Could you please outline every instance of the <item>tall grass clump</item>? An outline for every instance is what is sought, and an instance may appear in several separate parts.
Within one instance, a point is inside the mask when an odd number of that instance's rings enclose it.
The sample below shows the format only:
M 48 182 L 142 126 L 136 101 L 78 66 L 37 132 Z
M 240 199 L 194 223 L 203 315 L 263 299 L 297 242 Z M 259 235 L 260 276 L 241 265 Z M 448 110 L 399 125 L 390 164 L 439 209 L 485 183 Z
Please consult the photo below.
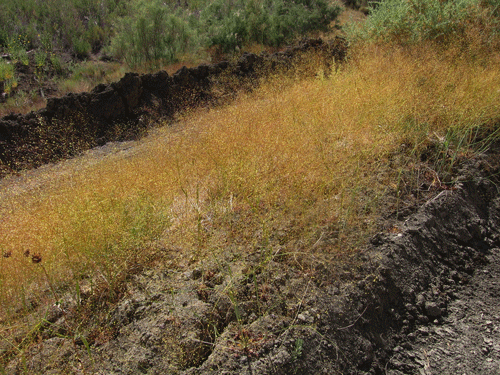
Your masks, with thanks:
M 23 314 L 30 311 L 29 305 L 37 306 L 46 296 L 51 300 L 58 300 L 64 288 L 71 290 L 79 279 L 87 278 L 105 285 L 112 293 L 128 267 L 141 263 L 142 253 L 149 242 L 158 238 L 169 222 L 168 214 L 162 205 L 140 192 L 127 192 L 124 196 L 117 188 L 108 194 L 103 194 L 93 191 L 77 192 L 63 191 L 57 200 L 43 198 L 39 205 L 28 204 L 23 213 L 13 213 L 14 205 L 26 203 L 26 197 L 13 199 L 10 203 L 2 205 L 3 228 L 7 231 L 2 233 L 2 269 L 0 277 L 0 294 L 2 309 L 1 313 L 2 319 L 16 312 Z M 19 230 L 24 227 L 27 232 L 23 236 Z M 12 302 L 16 300 L 23 301 L 21 305 Z
M 0 60 L 0 91 L 8 93 L 17 86 L 17 80 L 15 76 L 14 66 L 12 63 Z
M 154 1 L 139 1 L 131 3 L 129 14 L 118 21 L 116 28 L 116 36 L 112 39 L 110 49 L 116 57 L 124 60 L 129 66 L 134 67 L 147 63 L 152 64 L 151 68 L 159 67 L 174 62 L 183 54 L 200 50 L 198 31 L 195 26 L 197 22 L 185 9 L 180 8 L 176 9 L 162 1 L 156 0 Z

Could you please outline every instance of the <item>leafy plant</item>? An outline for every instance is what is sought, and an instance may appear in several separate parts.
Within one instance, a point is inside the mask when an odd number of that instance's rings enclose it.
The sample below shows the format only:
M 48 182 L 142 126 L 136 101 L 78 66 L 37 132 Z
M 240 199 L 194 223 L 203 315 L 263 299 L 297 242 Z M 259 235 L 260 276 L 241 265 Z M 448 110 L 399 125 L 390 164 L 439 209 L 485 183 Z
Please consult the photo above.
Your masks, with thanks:
M 137 66 L 146 62 L 157 67 L 163 62 L 174 62 L 183 54 L 196 52 L 205 47 L 216 47 L 225 52 L 230 52 L 252 42 L 277 47 L 311 31 L 327 31 L 330 23 L 340 14 L 340 7 L 330 5 L 324 0 L 303 0 L 299 1 L 283 0 L 267 0 L 237 1 L 221 0 L 196 4 L 197 11 L 187 8 L 176 7 L 156 0 L 152 2 L 141 1 L 131 4 L 130 14 L 117 23 L 117 31 L 111 42 L 111 51 L 116 57 L 125 59 L 130 66 Z
M 91 51 L 91 47 L 90 43 L 86 40 L 82 38 L 73 38 L 72 44 L 72 48 L 74 52 L 78 58 L 84 58 L 88 57 Z
M 51 53 L 56 49 L 61 49 L 78 54 L 88 50 L 86 43 L 93 47 L 100 46 L 111 33 L 111 20 L 123 9 L 123 3 L 128 3 L 129 1 L 122 2 L 114 0 L 53 0 L 42 3 L 34 0 L 3 0 L 0 5 L 0 24 L 2 24 L 2 32 L 0 32 L 0 47 L 21 35 L 25 36 L 26 48 L 42 48 Z
M 39 82 L 43 77 L 45 67 L 46 69 L 47 59 L 47 54 L 45 51 L 41 50 L 37 50 L 34 57 L 35 63 L 35 73 Z
M 24 65 L 29 65 L 29 60 L 27 50 L 29 43 L 29 41 L 26 34 L 20 34 L 10 37 L 7 48 L 8 52 L 11 56 L 12 60 L 21 62 Z

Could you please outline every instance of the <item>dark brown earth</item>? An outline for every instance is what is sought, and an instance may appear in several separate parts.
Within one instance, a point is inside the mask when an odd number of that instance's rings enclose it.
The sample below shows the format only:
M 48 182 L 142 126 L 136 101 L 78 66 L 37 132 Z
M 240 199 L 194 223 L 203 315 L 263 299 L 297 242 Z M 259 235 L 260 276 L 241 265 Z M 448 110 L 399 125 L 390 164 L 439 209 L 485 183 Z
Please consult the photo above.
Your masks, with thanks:
M 500 374 L 500 249 L 494 247 L 486 257 L 487 263 L 476 270 L 468 283 L 457 288 L 452 295 L 452 300 L 446 309 L 447 313 L 435 322 L 421 325 L 413 332 L 408 335 L 405 341 L 393 349 L 394 353 L 387 365 L 387 374 L 397 375 L 406 373 L 435 374 Z

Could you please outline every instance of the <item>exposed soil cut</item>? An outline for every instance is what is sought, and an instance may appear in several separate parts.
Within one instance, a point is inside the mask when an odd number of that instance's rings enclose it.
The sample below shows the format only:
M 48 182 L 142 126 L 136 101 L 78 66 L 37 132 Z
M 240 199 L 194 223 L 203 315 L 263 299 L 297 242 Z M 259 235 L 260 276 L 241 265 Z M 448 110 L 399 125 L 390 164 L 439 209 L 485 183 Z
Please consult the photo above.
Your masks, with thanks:
M 431 191 L 415 208 L 415 212 L 399 220 L 389 217 L 390 229 L 375 236 L 362 252 L 343 256 L 342 262 L 325 263 L 311 256 L 300 261 L 263 250 L 244 255 L 235 248 L 229 248 L 204 263 L 184 263 L 173 265 L 168 259 L 177 249 L 158 249 L 161 260 L 154 269 L 135 272 L 125 283 L 122 294 L 107 305 L 88 291 L 83 292 L 82 299 L 103 304 L 98 328 L 87 322 L 83 331 L 68 337 L 67 325 L 75 309 L 75 301 L 70 296 L 49 312 L 46 325 L 38 342 L 27 349 L 22 358 L 13 359 L 6 369 L 7 374 L 28 373 L 60 374 L 65 373 L 122 374 L 314 374 L 494 374 L 500 372 L 500 312 L 498 308 L 500 263 L 500 199 L 497 186 L 499 169 L 498 146 L 488 154 L 463 162 L 458 184 L 451 190 Z M 335 234 L 329 233 L 318 239 L 318 248 L 333 239 Z

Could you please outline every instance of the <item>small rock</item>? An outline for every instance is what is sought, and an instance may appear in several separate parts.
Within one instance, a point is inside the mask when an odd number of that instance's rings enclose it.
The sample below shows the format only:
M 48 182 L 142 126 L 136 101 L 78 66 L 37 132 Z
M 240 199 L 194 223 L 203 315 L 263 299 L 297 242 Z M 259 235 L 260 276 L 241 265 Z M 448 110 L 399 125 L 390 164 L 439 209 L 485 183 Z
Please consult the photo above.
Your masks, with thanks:
M 426 336 L 429 334 L 429 331 L 427 327 L 421 327 L 417 330 L 421 335 Z
M 428 316 L 436 318 L 441 316 L 442 315 L 442 311 L 440 307 L 434 302 L 425 302 L 425 310 Z
M 418 322 L 424 324 L 428 323 L 429 322 L 429 318 L 427 316 L 423 315 L 419 315 L 417 318 Z
M 311 324 L 314 322 L 314 317 L 310 315 L 311 314 L 307 311 L 303 311 L 305 312 L 299 314 L 297 317 L 298 320 L 304 323 Z
M 406 342 L 401 345 L 404 349 L 408 350 L 412 350 L 413 348 L 413 346 L 408 342 Z
M 419 294 L 416 298 L 416 305 L 421 308 L 424 306 L 425 302 L 425 296 L 423 294 Z

